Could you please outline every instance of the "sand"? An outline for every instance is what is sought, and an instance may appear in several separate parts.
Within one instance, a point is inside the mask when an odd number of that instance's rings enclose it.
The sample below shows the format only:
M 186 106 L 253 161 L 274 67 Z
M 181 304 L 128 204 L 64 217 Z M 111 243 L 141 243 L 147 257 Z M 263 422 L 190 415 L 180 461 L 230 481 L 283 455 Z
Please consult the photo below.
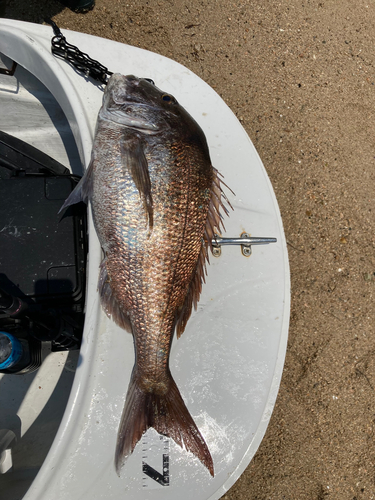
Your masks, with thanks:
M 87 14 L 75 14 L 54 0 L 7 0 L 5 17 L 40 23 L 45 16 L 53 17 L 60 27 L 97 35 L 158 52 L 187 66 L 216 90 L 241 121 L 261 157 L 275 190 L 282 216 L 289 250 L 292 287 L 291 321 L 285 367 L 276 406 L 264 439 L 249 467 L 224 498 L 231 500 L 282 500 L 322 499 L 355 500 L 375 498 L 375 456 L 373 440 L 375 421 L 374 389 L 375 383 L 374 295 L 375 291 L 375 203 L 374 199 L 375 131 L 374 95 L 375 89 L 375 2 L 368 0 L 282 0 L 275 2 L 268 0 L 159 0 L 97 0 L 95 8 Z

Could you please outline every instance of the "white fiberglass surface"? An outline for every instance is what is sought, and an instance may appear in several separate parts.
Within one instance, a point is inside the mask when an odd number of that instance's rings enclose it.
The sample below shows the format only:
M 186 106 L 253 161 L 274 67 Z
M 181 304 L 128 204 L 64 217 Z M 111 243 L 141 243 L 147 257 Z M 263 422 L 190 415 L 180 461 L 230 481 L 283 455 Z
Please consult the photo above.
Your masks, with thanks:
M 253 145 L 238 121 L 222 100 L 210 87 L 184 67 L 159 55 L 110 41 L 72 32 L 64 31 L 68 41 L 109 67 L 110 71 L 152 78 L 158 87 L 173 94 L 203 128 L 209 144 L 213 165 L 224 175 L 225 181 L 235 194 L 227 193 L 234 209 L 225 221 L 226 232 L 223 236 L 237 237 L 244 231 L 253 236 L 277 237 L 277 243 L 253 248 L 252 257 L 245 258 L 238 247 L 223 247 L 220 258 L 212 257 L 198 310 L 194 312 L 181 339 L 174 341 L 171 356 L 171 370 L 188 408 L 206 440 L 214 461 L 215 477 L 211 477 L 198 460 L 171 441 L 162 439 L 151 429 L 146 433 L 118 477 L 114 468 L 114 453 L 118 426 L 134 360 L 132 337 L 117 326 L 100 311 L 96 288 L 99 257 L 95 236 L 90 234 L 90 260 L 85 333 L 72 392 L 63 421 L 49 455 L 24 500 L 137 499 L 175 499 L 177 495 L 200 499 L 217 499 L 234 483 L 252 458 L 266 430 L 277 395 L 285 354 L 289 314 L 289 273 L 285 241 L 277 202 L 265 171 Z M 93 130 L 102 95 L 101 90 L 78 75 L 63 61 L 58 61 L 80 98 L 89 123 Z M 48 50 L 52 29 L 27 24 L 22 27 Z M 157 471 L 157 480 L 146 473 L 144 462 Z M 10 26 L 21 24 L 13 21 L 0 21 Z M 166 455 L 169 461 L 167 467 L 163 459 Z

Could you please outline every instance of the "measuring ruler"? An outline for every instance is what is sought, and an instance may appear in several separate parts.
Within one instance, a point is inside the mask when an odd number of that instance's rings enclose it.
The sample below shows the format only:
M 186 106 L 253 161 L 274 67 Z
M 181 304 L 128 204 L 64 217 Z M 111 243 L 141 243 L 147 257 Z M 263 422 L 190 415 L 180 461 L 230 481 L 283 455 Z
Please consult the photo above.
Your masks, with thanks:
M 170 459 L 170 443 L 167 437 L 154 433 L 146 432 L 142 439 L 142 487 L 146 489 L 158 489 L 170 486 L 170 473 L 169 469 Z

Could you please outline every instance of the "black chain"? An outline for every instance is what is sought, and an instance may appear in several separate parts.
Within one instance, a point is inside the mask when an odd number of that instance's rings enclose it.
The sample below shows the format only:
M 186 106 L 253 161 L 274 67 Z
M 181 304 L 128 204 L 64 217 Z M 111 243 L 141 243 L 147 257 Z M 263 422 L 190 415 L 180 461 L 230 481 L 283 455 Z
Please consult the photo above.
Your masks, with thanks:
M 75 46 L 67 42 L 57 25 L 52 20 L 48 20 L 48 23 L 51 24 L 55 35 L 52 39 L 51 44 L 51 50 L 53 54 L 66 60 L 73 66 L 88 77 L 90 77 L 104 84 L 107 84 L 109 78 L 113 73 L 100 63 L 81 51 Z

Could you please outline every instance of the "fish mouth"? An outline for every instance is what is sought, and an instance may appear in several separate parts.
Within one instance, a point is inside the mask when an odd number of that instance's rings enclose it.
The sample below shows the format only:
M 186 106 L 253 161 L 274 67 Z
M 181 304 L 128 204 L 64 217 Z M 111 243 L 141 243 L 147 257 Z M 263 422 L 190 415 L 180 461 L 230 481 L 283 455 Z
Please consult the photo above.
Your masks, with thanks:
M 123 126 L 141 131 L 148 133 L 155 133 L 159 131 L 159 127 L 155 124 L 141 118 L 132 116 L 119 109 L 115 108 L 108 108 L 104 109 L 102 108 L 99 114 L 100 118 L 106 120 L 114 122 Z M 136 105 L 145 107 L 141 104 L 136 104 Z M 130 104 L 135 105 L 134 101 Z

